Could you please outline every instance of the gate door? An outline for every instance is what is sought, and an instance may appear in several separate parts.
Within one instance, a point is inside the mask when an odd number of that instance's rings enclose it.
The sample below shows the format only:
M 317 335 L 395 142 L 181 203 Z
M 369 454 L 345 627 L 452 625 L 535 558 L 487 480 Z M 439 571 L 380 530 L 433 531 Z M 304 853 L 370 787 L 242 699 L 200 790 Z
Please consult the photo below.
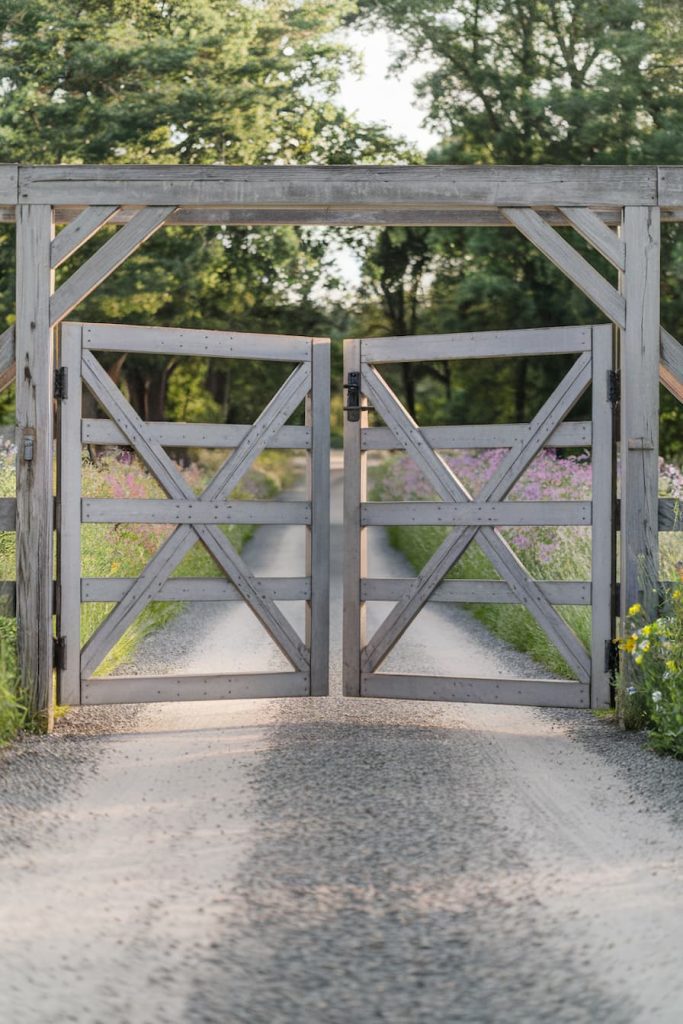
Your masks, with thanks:
M 610 689 L 607 654 L 613 634 L 613 575 L 612 328 L 606 325 L 423 337 L 350 340 L 345 341 L 345 381 L 348 395 L 345 428 L 345 549 L 344 692 L 350 696 L 440 700 L 575 707 L 609 707 Z M 446 677 L 379 671 L 385 659 L 427 601 L 521 603 L 537 621 L 562 656 L 574 680 L 458 677 L 458 650 L 455 644 L 452 655 L 453 674 Z M 572 367 L 530 423 L 480 426 L 419 427 L 377 369 L 381 364 L 548 355 L 575 356 Z M 543 581 L 533 578 L 499 530 L 501 526 L 592 525 L 592 577 L 590 581 Z M 592 445 L 592 493 L 590 501 L 505 501 L 510 492 L 543 447 L 587 447 Z M 416 577 L 396 580 L 367 577 L 367 526 L 438 524 L 453 528 Z M 411 459 L 439 501 L 367 502 L 367 452 L 400 449 Z M 438 450 L 502 448 L 507 452 L 474 500 Z M 494 580 L 444 579 L 472 542 L 476 543 L 500 579 Z M 587 650 L 554 605 L 590 605 L 592 610 L 592 650 Z M 366 601 L 396 602 L 373 636 L 366 637 Z M 564 421 L 592 382 L 592 422 Z M 369 409 L 373 409 L 379 425 L 368 426 Z
M 329 408 L 329 343 L 326 339 L 239 334 L 211 331 L 70 323 L 61 326 L 58 516 L 59 532 L 57 608 L 60 652 L 59 700 L 69 704 L 298 696 L 327 693 L 328 680 Z M 204 676 L 95 676 L 98 666 L 150 601 L 244 601 L 291 665 L 291 671 L 241 674 L 230 672 L 230 654 L 241 638 L 227 636 L 224 674 Z M 202 424 L 143 422 L 97 359 L 99 351 L 285 362 L 295 367 L 252 425 Z M 81 523 L 161 523 L 173 527 L 137 578 L 81 578 Z M 298 525 L 306 528 L 306 567 L 298 577 L 256 577 L 220 527 L 231 523 Z M 81 496 L 83 445 L 129 445 L 165 492 L 165 498 L 105 498 Z M 306 450 L 307 490 L 304 500 L 234 500 L 230 498 L 256 457 L 266 448 Z M 230 451 L 199 497 L 164 448 L 203 447 Z M 198 539 L 222 572 L 219 578 L 177 576 L 177 569 Z M 114 606 L 81 648 L 81 602 L 110 602 Z M 289 601 L 306 602 L 305 635 L 302 639 L 279 605 Z M 82 417 L 82 383 L 109 418 Z M 287 425 L 287 421 L 303 402 L 305 407 L 305 426 Z

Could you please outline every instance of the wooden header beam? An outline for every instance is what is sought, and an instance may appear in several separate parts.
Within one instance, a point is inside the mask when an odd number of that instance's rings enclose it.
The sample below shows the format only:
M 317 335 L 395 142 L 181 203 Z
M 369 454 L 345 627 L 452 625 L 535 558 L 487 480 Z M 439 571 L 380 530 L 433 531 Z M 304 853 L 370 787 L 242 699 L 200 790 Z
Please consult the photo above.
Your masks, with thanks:
M 58 205 L 130 204 L 278 209 L 326 207 L 359 211 L 376 208 L 445 210 L 454 208 L 515 206 L 550 207 L 594 206 L 615 209 L 625 205 L 659 205 L 659 173 L 675 205 L 683 205 L 683 168 L 660 169 L 655 166 L 496 166 L 490 165 L 340 166 L 272 166 L 250 167 L 205 165 L 50 165 L 19 167 L 18 172 L 18 202 Z M 12 167 L 7 173 L 7 192 L 12 190 L 12 176 L 18 169 Z

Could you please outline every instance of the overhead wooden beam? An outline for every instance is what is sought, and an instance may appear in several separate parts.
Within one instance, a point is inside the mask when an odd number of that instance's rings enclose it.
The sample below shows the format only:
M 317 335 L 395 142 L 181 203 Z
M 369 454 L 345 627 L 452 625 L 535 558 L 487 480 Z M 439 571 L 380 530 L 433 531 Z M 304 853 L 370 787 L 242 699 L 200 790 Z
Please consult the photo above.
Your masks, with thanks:
M 683 207 L 683 166 L 679 165 L 659 166 L 657 170 L 657 184 L 658 200 L 661 206 Z
M 0 205 L 9 204 L 13 206 L 18 202 L 18 182 L 19 164 L 0 164 Z
M 615 209 L 626 204 L 651 205 L 657 204 L 657 168 L 653 166 L 463 166 L 431 165 L 386 167 L 358 166 L 299 166 L 235 167 L 195 165 L 126 166 L 51 165 L 22 167 L 19 172 L 19 193 L 21 202 L 48 202 L 54 205 L 123 204 L 285 208 L 294 206 L 362 209 L 375 207 L 444 209 L 455 206 L 555 206 L 560 196 L 563 206 L 604 206 Z

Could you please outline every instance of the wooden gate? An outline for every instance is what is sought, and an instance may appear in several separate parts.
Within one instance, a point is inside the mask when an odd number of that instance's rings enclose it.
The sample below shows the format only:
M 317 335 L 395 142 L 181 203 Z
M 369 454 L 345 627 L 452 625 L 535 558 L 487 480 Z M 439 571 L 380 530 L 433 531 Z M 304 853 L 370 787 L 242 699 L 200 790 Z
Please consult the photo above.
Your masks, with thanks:
M 350 696 L 469 701 L 575 707 L 608 707 L 611 699 L 607 654 L 614 634 L 614 548 L 612 327 L 606 325 L 424 337 L 350 340 L 345 341 L 345 377 L 348 399 L 345 426 L 345 533 L 344 692 Z M 430 601 L 521 603 L 535 618 L 573 672 L 575 680 L 458 677 L 458 649 L 453 650 L 453 676 L 446 677 L 380 672 L 381 664 L 426 603 Z M 377 368 L 391 363 L 576 354 L 572 367 L 530 423 L 508 425 L 420 427 L 408 413 Z M 533 578 L 498 530 L 499 526 L 592 525 L 592 581 L 541 581 Z M 543 447 L 592 446 L 592 501 L 524 501 L 504 500 Z M 416 578 L 398 580 L 367 577 L 367 526 L 442 524 L 453 528 Z M 441 501 L 367 502 L 367 452 L 377 450 L 402 450 L 414 461 Z M 506 448 L 508 453 L 474 500 L 439 452 L 451 448 Z M 501 579 L 497 580 L 443 580 L 472 542 L 477 544 Z M 554 605 L 591 605 L 592 641 L 589 653 Z M 372 637 L 366 637 L 366 603 L 370 601 L 395 601 L 394 607 Z M 565 421 L 567 416 L 592 383 L 592 417 L 590 422 Z M 369 407 L 385 425 L 368 426 Z
M 326 339 L 239 334 L 211 331 L 68 323 L 62 326 L 58 383 L 59 396 L 58 565 L 59 701 L 72 704 L 292 696 L 326 694 L 328 683 L 329 409 L 329 343 Z M 109 652 L 151 600 L 245 601 L 292 666 L 291 672 L 231 674 L 228 662 L 225 674 L 207 676 L 103 677 L 93 675 Z M 96 357 L 98 351 L 277 361 L 297 365 L 252 425 L 149 423 L 139 417 Z M 175 526 L 137 578 L 81 578 L 81 523 L 166 523 Z M 306 570 L 299 578 L 256 578 L 219 527 L 226 523 L 297 524 L 307 527 Z M 123 500 L 81 497 L 82 451 L 85 444 L 127 445 L 135 451 L 167 495 L 165 499 Z M 303 449 L 307 452 L 307 497 L 301 501 L 229 499 L 256 457 L 266 448 Z M 199 498 L 164 449 L 187 446 L 230 449 L 230 453 Z M 224 574 L 224 578 L 180 578 L 171 575 L 198 539 Z M 81 602 L 112 602 L 115 606 L 81 648 Z M 306 634 L 303 641 L 276 602 L 306 601 Z M 109 418 L 87 419 L 82 414 L 83 383 Z M 305 426 L 293 426 L 286 423 L 303 401 L 305 405 Z

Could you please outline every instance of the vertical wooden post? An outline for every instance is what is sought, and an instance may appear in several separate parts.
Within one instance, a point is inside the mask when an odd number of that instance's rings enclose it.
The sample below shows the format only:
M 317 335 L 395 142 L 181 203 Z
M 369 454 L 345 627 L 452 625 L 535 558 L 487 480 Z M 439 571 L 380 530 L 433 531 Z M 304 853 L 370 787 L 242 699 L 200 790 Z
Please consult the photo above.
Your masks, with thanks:
M 306 571 L 311 581 L 311 599 L 306 606 L 306 641 L 310 651 L 310 691 L 312 696 L 327 695 L 329 686 L 329 585 L 330 477 L 330 340 L 317 338 L 312 341 L 311 389 L 306 401 L 306 421 L 312 432 L 312 442 L 308 460 L 308 499 L 311 503 L 311 525 L 307 531 L 306 559 L 307 563 Z
M 613 501 L 613 407 L 610 396 L 608 375 L 613 366 L 613 331 L 610 324 L 592 328 L 592 554 L 591 589 L 592 611 L 591 678 L 591 708 L 609 708 L 611 703 L 611 681 L 606 659 L 608 647 L 614 636 L 613 585 L 614 559 L 614 533 L 615 529 Z
M 61 329 L 60 350 L 60 366 L 67 370 L 68 396 L 59 403 L 58 467 L 57 490 L 58 541 L 57 546 L 58 572 L 57 632 L 65 643 L 66 663 L 58 670 L 57 693 L 59 704 L 77 705 L 81 704 L 80 661 L 81 566 L 81 476 L 82 456 L 81 433 L 82 393 L 81 364 L 82 342 L 82 326 L 78 324 L 64 324 Z
M 50 267 L 50 246 L 55 231 L 51 205 L 17 205 L 16 417 L 17 430 L 16 597 L 18 660 L 21 683 L 28 701 L 29 709 L 38 727 L 49 732 L 53 724 L 53 641 L 52 637 L 53 553 L 53 382 L 54 367 L 53 334 L 50 324 L 50 299 L 53 289 L 53 273 Z
M 344 537 L 343 622 L 343 695 L 357 697 L 361 695 L 360 656 L 366 642 L 366 613 L 365 602 L 361 601 L 361 579 L 367 575 L 367 531 L 361 524 L 361 502 L 367 501 L 367 453 L 361 450 L 361 429 L 367 426 L 368 412 L 362 412 L 358 421 L 354 422 L 344 413 Z M 361 373 L 361 340 L 348 338 L 344 343 L 344 383 L 347 384 L 351 372 Z M 365 405 L 361 387 L 360 405 Z
M 623 213 L 621 234 L 625 244 L 625 267 L 621 284 L 626 303 L 626 323 L 621 335 L 620 356 L 621 378 L 620 437 L 621 501 L 621 592 L 620 608 L 622 631 L 629 606 L 639 603 L 649 616 L 657 613 L 658 557 L 658 493 L 660 262 L 660 215 L 658 207 L 625 207 Z

